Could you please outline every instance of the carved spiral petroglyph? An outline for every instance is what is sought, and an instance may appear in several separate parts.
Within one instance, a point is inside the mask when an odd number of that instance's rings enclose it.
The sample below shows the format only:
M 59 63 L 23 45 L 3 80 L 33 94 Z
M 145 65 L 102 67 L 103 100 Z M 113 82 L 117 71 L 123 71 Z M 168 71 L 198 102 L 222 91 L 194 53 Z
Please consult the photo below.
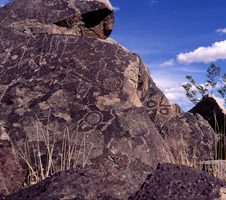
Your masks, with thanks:
M 97 125 L 102 122 L 103 117 L 101 113 L 95 111 L 95 112 L 88 113 L 85 118 L 85 121 L 88 125 L 93 126 Z

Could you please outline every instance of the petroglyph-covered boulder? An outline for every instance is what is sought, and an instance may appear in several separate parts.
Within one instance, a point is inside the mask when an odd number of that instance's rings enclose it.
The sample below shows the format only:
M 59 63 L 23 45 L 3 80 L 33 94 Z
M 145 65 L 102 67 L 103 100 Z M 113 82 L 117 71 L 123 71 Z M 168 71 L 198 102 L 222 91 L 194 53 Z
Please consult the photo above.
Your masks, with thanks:
M 155 172 L 147 178 L 146 182 L 142 186 L 136 194 L 129 198 L 129 200 L 148 200 L 153 199 L 160 200 L 170 200 L 168 199 L 177 200 L 188 200 L 186 199 L 193 200 L 214 200 L 219 199 L 224 200 L 226 197 L 225 189 L 226 185 L 226 182 L 218 179 L 210 175 L 205 172 L 186 166 L 181 165 L 165 164 L 161 164 Z
M 0 14 L 2 22 L 0 32 L 0 90 L 1 94 L 0 119 L 3 123 L 6 130 L 13 141 L 24 164 L 28 164 L 29 175 L 27 179 L 28 184 L 32 184 L 58 171 L 69 169 L 78 165 L 82 167 L 93 165 L 109 171 L 109 177 L 116 180 L 120 177 L 120 183 L 116 185 L 111 195 L 115 198 L 124 199 L 139 188 L 145 179 L 156 167 L 159 162 L 170 162 L 174 160 L 169 150 L 165 144 L 155 125 L 149 117 L 142 103 L 141 98 L 149 89 L 149 72 L 138 56 L 130 52 L 110 39 L 103 40 L 98 38 L 105 38 L 109 33 L 100 35 L 107 30 L 103 26 L 111 27 L 112 17 L 111 13 L 100 21 L 100 25 L 94 26 L 93 30 L 104 31 L 97 35 L 86 31 L 86 22 L 82 29 L 86 33 L 82 36 L 73 31 L 80 22 L 76 22 L 71 28 L 60 26 L 71 17 L 75 15 L 78 9 L 79 16 L 84 20 L 87 13 L 94 12 L 105 9 L 112 13 L 111 7 L 107 1 L 55 1 L 19 0 L 0 9 Z M 26 29 L 27 25 L 36 28 L 42 31 L 33 32 Z M 62 34 L 52 29 L 55 25 L 63 29 Z M 69 36 L 66 31 L 72 31 Z M 22 12 L 25 8 L 29 12 Z M 42 32 L 47 27 L 47 32 Z
M 113 8 L 108 0 L 39 0 L 20 0 L 7 5 L 1 9 L 0 14 L 0 27 L 6 27 L 14 29 L 16 28 L 18 31 L 33 35 L 34 34 L 42 33 L 59 34 L 67 34 L 74 35 L 87 36 L 105 39 L 109 36 L 113 28 L 114 20 Z
M 215 150 L 216 138 L 213 130 L 207 121 L 199 115 L 190 113 L 183 113 L 179 106 L 174 104 L 170 104 L 169 100 L 167 98 L 159 88 L 155 84 L 151 78 L 149 78 L 149 88 L 147 92 L 143 93 L 142 100 L 143 104 L 146 108 L 147 112 L 152 120 L 155 124 L 165 141 L 178 164 L 182 164 L 192 166 L 199 166 L 202 161 L 214 159 L 215 155 Z
M 200 167 L 202 161 L 211 160 L 215 159 L 215 133 L 206 120 L 204 120 L 202 116 L 198 114 L 194 114 L 187 112 L 189 113 L 183 113 L 177 116 L 173 117 L 166 122 L 160 131 L 160 133 L 165 140 L 169 147 L 177 163 L 195 167 Z
M 177 105 L 171 105 L 166 97 L 155 85 L 151 78 L 148 70 L 138 55 L 129 51 L 108 37 L 112 31 L 114 20 L 114 12 L 109 0 L 18 0 L 0 9 L 0 120 L 10 140 L 14 142 L 14 147 L 10 145 L 9 152 L 15 148 L 20 160 L 21 165 L 27 173 L 25 183 L 29 185 L 36 183 L 57 172 L 79 167 L 84 169 L 87 176 L 83 181 L 82 171 L 72 172 L 71 177 L 65 174 L 65 181 L 70 181 L 72 177 L 78 177 L 76 187 L 81 183 L 85 183 L 84 190 L 90 188 L 95 190 L 85 191 L 82 195 L 91 195 L 90 199 L 96 199 L 100 194 L 102 199 L 126 199 L 134 192 L 138 190 L 149 174 L 153 172 L 159 163 L 166 162 L 181 162 L 180 157 L 175 156 L 175 149 L 180 147 L 180 143 L 174 147 L 173 141 L 179 137 L 186 138 L 186 151 L 192 155 L 208 159 L 212 148 L 211 131 L 202 124 L 202 120 L 193 116 L 188 120 Z M 66 184 L 59 194 L 66 198 L 71 195 L 77 195 L 70 192 L 74 185 L 69 186 L 68 194 Z M 51 188 L 48 195 L 56 195 L 53 191 L 55 178 L 51 178 L 42 183 L 50 182 Z M 202 146 L 201 150 L 191 148 L 193 144 Z M 178 123 L 176 127 L 171 127 L 176 119 Z M 20 171 L 15 171 L 15 177 L 20 176 Z M 182 130 L 192 130 L 186 135 Z M 63 181 L 64 173 L 58 179 Z M 97 182 L 93 183 L 96 175 Z M 18 163 L 16 159 L 11 162 Z M 61 188 L 60 184 L 55 187 Z M 208 144 L 203 145 L 206 140 Z M 7 184 L 12 180 L 8 179 Z M 88 178 L 92 176 L 94 180 Z M 204 135 L 203 131 L 207 131 Z

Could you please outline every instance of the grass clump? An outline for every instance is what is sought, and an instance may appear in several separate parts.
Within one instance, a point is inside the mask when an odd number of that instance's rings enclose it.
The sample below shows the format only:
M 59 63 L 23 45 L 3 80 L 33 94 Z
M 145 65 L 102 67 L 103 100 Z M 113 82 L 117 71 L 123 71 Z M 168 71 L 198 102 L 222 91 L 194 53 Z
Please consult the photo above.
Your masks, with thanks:
M 15 146 L 18 154 L 22 161 L 25 165 L 28 171 L 27 179 L 24 187 L 35 184 L 44 179 L 58 172 L 69 170 L 75 168 L 82 159 L 82 167 L 84 168 L 86 165 L 90 156 L 93 147 L 92 145 L 86 153 L 86 134 L 84 133 L 82 138 L 78 139 L 78 132 L 70 133 L 70 132 L 68 127 L 65 127 L 62 137 L 58 142 L 57 137 L 51 136 L 49 126 L 48 127 L 49 121 L 50 112 L 49 112 L 47 125 L 44 128 L 38 117 L 35 124 L 36 141 L 30 141 L 27 139 L 22 143 L 15 141 Z

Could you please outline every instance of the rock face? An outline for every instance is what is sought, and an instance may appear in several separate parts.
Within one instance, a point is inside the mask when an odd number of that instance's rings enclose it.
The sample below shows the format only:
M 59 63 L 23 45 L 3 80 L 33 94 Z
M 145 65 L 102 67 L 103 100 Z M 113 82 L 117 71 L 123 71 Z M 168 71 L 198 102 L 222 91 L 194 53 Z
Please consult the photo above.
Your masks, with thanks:
M 143 95 L 142 101 L 149 115 L 149 116 L 156 125 L 159 131 L 161 131 L 161 130 L 164 125 L 170 118 L 180 115 L 182 112 L 181 108 L 178 105 L 172 104 L 171 105 L 169 101 L 163 93 L 156 85 L 150 77 L 149 79 L 149 89 L 147 93 L 146 92 L 144 97 Z
M 202 118 L 199 114 L 184 113 L 177 116 L 173 117 L 166 122 L 160 131 L 161 134 L 169 146 L 172 153 L 177 163 L 183 164 L 189 166 L 197 167 L 200 166 L 201 162 L 207 160 L 213 160 L 215 156 L 215 133 L 209 125 L 207 121 Z
M 15 29 L 15 27 L 18 31 L 33 35 L 34 34 L 46 33 L 53 34 L 66 34 L 73 35 L 88 36 L 105 39 L 109 36 L 113 28 L 114 20 L 113 8 L 112 7 L 108 0 L 61 0 L 57 1 L 39 0 L 23 0 L 17 1 L 7 5 L 1 9 L 0 16 L 0 27 L 4 27 Z
M 19 165 L 19 161 L 13 147 L 12 148 L 12 143 L 9 138 L 2 126 L 0 126 L 0 181 L 0 197 L 5 194 L 9 194 L 14 192 L 21 188 L 23 185 L 25 177 L 23 174 L 21 166 Z
M 123 199 L 127 197 L 141 185 L 148 174 L 154 170 L 159 162 L 174 162 L 173 158 L 154 124 L 149 117 L 141 101 L 141 96 L 149 90 L 149 74 L 146 67 L 137 55 L 133 54 L 110 39 L 102 40 L 96 38 L 105 38 L 100 34 L 89 34 L 86 30 L 86 22 L 82 28 L 86 34 L 82 35 L 74 30 L 80 21 L 76 22 L 71 28 L 67 27 L 62 29 L 62 34 L 57 35 L 53 26 L 64 23 L 62 21 L 78 14 L 82 20 L 86 19 L 85 14 L 105 10 L 111 11 L 108 3 L 101 1 L 55 1 L 20 0 L 0 9 L 1 22 L 0 69 L 0 87 L 1 91 L 0 118 L 11 139 L 15 141 L 15 145 L 24 163 L 28 165 L 30 173 L 28 183 L 34 183 L 38 178 L 42 179 L 50 174 L 77 166 L 98 165 L 101 171 L 107 170 L 113 180 L 120 179 L 120 183 L 116 185 L 111 195 L 115 198 Z M 100 25 L 94 26 L 93 32 L 97 28 L 100 32 L 105 25 L 111 27 L 111 14 L 101 19 Z M 69 29 L 72 34 L 68 35 Z M 33 171 L 38 169 L 37 174 Z M 36 30 L 37 26 L 39 31 L 30 31 Z
M 213 177 L 206 173 L 186 166 L 179 165 L 165 164 L 161 164 L 152 176 L 149 176 L 145 183 L 143 184 L 141 188 L 136 194 L 129 198 L 131 200 L 149 200 L 153 199 L 169 200 L 167 199 L 176 200 L 184 200 L 188 199 L 193 200 L 209 200 L 222 199 L 222 200 L 226 198 L 225 192 L 226 182 L 225 182 Z
M 155 124 L 166 143 L 169 147 L 172 154 L 178 164 L 183 164 L 185 165 L 198 167 L 201 161 L 214 159 L 215 153 L 215 133 L 207 122 L 198 114 L 187 113 L 183 113 L 178 105 L 172 105 L 160 89 L 156 87 L 156 85 L 150 77 L 149 82 L 149 89 L 147 93 L 143 96 L 142 101 L 150 117 Z

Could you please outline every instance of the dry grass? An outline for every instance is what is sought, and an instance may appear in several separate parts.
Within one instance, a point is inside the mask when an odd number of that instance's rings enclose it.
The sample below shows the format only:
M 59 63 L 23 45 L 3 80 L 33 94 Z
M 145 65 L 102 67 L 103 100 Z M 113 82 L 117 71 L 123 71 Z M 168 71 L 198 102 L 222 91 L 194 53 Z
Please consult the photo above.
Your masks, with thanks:
M 82 167 L 85 167 L 89 159 L 93 147 L 92 145 L 87 153 L 86 150 L 86 135 L 84 132 L 82 141 L 78 140 L 78 133 L 70 133 L 69 128 L 65 127 L 61 140 L 60 145 L 57 142 L 55 137 L 51 136 L 48 124 L 49 124 L 49 119 L 50 113 L 49 113 L 47 126 L 44 129 L 38 117 L 37 118 L 35 129 L 36 129 L 36 141 L 32 142 L 27 139 L 21 145 L 16 141 L 14 141 L 17 153 L 21 158 L 26 165 L 28 169 L 28 175 L 27 180 L 25 186 L 29 186 L 35 184 L 40 181 L 58 172 L 64 171 L 72 169 L 78 165 L 79 159 L 82 159 Z M 56 153 L 58 157 L 56 160 Z
M 0 181 L 0 186 L 6 193 L 6 195 L 10 194 L 10 193 L 5 183 L 5 179 L 2 174 L 3 173 L 0 173 L 0 177 L 1 183 Z

